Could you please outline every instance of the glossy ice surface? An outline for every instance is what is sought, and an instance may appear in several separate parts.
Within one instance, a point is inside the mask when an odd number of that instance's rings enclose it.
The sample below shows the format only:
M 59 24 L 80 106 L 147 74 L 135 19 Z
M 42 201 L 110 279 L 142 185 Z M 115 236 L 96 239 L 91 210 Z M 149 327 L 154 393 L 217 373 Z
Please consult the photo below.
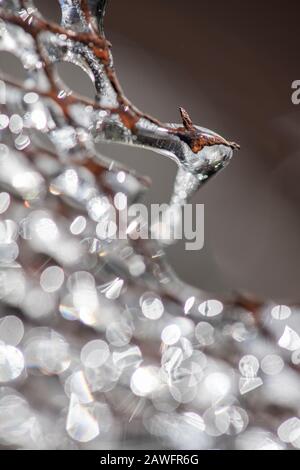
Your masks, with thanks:
M 2 0 L 0 4 L 0 48 L 13 54 L 21 61 L 27 77 L 23 84 L 3 75 L 0 82 L 0 377 L 0 443 L 3 448 L 47 449 L 153 447 L 184 449 L 228 448 L 241 449 L 267 449 L 300 448 L 299 392 L 300 324 L 298 307 L 262 304 L 242 299 L 217 299 L 186 284 L 178 279 L 167 262 L 161 245 L 157 241 L 136 239 L 116 240 L 102 232 L 100 223 L 111 223 L 112 206 L 126 197 L 129 206 L 140 197 L 148 181 L 96 153 L 93 142 L 98 139 L 148 147 L 176 160 L 180 170 L 174 186 L 173 202 L 184 203 L 199 186 L 229 162 L 235 146 L 213 133 L 193 125 L 183 112 L 183 125 L 162 124 L 138 111 L 123 96 L 112 72 L 111 49 L 103 38 L 102 17 L 104 2 L 71 0 L 61 0 L 62 26 L 50 24 L 43 19 L 30 1 Z M 58 61 L 70 61 L 84 69 L 95 83 L 95 102 L 78 97 L 60 81 L 54 66 Z

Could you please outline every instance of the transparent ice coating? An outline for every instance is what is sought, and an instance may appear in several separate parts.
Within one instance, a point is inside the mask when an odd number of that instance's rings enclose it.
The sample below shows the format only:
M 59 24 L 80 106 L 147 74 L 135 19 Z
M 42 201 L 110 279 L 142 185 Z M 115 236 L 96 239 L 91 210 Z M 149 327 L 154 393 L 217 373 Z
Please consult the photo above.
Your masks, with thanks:
M 187 285 L 178 278 L 169 265 L 159 241 L 131 238 L 120 240 L 111 238 L 113 206 L 127 198 L 128 207 L 140 198 L 148 183 L 147 179 L 96 153 L 94 143 L 97 139 L 147 147 L 175 160 L 179 167 L 172 201 L 181 204 L 204 182 L 229 162 L 235 145 L 208 130 L 193 125 L 186 113 L 182 112 L 183 124 L 163 124 L 135 109 L 120 92 L 119 84 L 111 74 L 112 54 L 103 36 L 103 10 L 106 2 L 61 0 L 62 26 L 54 25 L 44 20 L 30 1 L 2 0 L 0 4 L 0 48 L 13 54 L 21 61 L 27 78 L 23 84 L 5 74 L 5 63 L 0 81 L 0 442 L 1 448 L 50 449 L 96 449 L 126 447 L 186 449 L 274 449 L 299 448 L 299 330 L 299 307 L 256 302 L 242 297 L 221 299 Z M 95 83 L 95 101 L 79 97 L 60 81 L 54 65 L 60 61 L 70 61 L 86 71 Z M 110 230 L 103 233 L 103 221 Z
M 195 154 L 190 147 L 177 136 L 170 134 L 169 129 L 176 129 L 180 127 L 180 124 L 166 124 L 164 128 L 142 117 L 137 124 L 137 133 L 132 135 L 127 131 L 118 123 L 104 121 L 100 129 L 97 133 L 96 140 L 100 141 L 111 140 L 116 142 L 134 145 L 148 148 L 175 161 L 179 168 L 172 198 L 171 200 L 182 203 L 186 202 L 191 195 L 207 180 L 228 164 L 233 155 L 233 148 L 229 145 L 222 143 L 204 147 Z M 221 139 L 219 135 L 207 129 L 195 126 L 200 135 Z M 183 199 L 178 198 L 178 190 L 186 192 L 186 197 Z M 192 186 L 189 181 L 193 181 Z

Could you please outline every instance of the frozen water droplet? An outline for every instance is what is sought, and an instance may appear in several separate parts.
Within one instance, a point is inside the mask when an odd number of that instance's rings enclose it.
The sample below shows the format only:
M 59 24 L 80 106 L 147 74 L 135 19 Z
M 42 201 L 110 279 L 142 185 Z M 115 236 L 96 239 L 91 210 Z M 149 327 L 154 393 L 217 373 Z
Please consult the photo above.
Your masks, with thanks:
M 8 193 L 4 192 L 3 192 L 1 193 L 0 194 L 0 214 L 2 214 L 9 208 L 10 202 L 10 196 Z
M 213 317 L 219 315 L 223 310 L 223 305 L 220 301 L 216 300 L 209 300 L 204 302 L 199 305 L 199 312 L 204 316 L 209 317 Z
M 278 429 L 278 435 L 281 440 L 282 441 L 288 443 L 292 443 L 300 438 L 300 422 L 299 418 L 295 417 L 289 419 L 280 425 Z
M 184 309 L 184 313 L 187 315 L 188 315 L 193 306 L 195 302 L 195 298 L 194 296 L 189 298 L 188 298 L 185 303 Z
M 288 326 L 286 326 L 283 334 L 279 340 L 278 342 L 279 346 L 290 351 L 296 351 L 294 350 L 300 349 L 300 338 L 298 334 L 293 329 Z
M 213 344 L 215 340 L 214 339 L 214 327 L 208 323 L 204 322 L 199 322 L 195 329 L 195 335 L 201 346 L 209 346 Z
M 24 332 L 24 326 L 22 321 L 18 317 L 11 315 L 12 316 L 7 316 L 1 319 L 0 320 L 0 341 L 4 342 L 5 344 L 13 346 L 17 346 L 23 338 Z
M 239 369 L 241 373 L 244 377 L 251 378 L 255 377 L 256 376 L 259 369 L 259 363 L 258 359 L 254 356 L 250 355 L 246 355 L 240 360 L 239 365 Z
M 284 320 L 288 319 L 291 315 L 291 310 L 288 306 L 282 305 L 277 305 L 279 306 L 275 306 L 271 311 L 271 314 L 274 319 L 279 320 Z
M 81 360 L 85 367 L 95 368 L 99 367 L 105 363 L 109 357 L 110 353 L 109 348 L 106 342 L 101 340 L 93 340 L 88 343 L 82 348 L 81 353 Z
M 24 351 L 27 367 L 36 371 L 38 371 L 47 375 L 61 374 L 69 368 L 71 361 L 70 351 L 68 343 L 65 341 L 64 337 L 53 330 L 46 328 L 38 328 L 31 330 L 31 336 L 27 339 Z
M 9 126 L 11 132 L 15 134 L 19 134 L 22 131 L 23 127 L 23 120 L 20 115 L 14 114 L 13 114 L 10 119 Z
M 120 211 L 125 210 L 127 206 L 127 197 L 124 193 L 118 192 L 114 197 L 114 204 L 116 208 Z
M 12 346 L 8 345 L 4 345 L 0 344 L 0 382 L 6 382 L 11 381 L 15 379 L 20 376 L 24 368 L 24 359 L 23 355 L 20 350 Z
M 192 374 L 188 374 L 183 377 L 179 380 L 172 382 L 169 387 L 172 395 L 175 400 L 179 403 L 186 404 L 192 402 L 195 398 L 197 394 L 198 387 L 198 383 Z
M 239 383 L 239 388 L 241 395 L 247 394 L 248 393 L 256 389 L 262 385 L 263 385 L 263 383 L 262 379 L 258 377 L 253 377 L 255 378 L 240 378 Z
M 141 297 L 140 302 L 141 307 L 142 311 L 145 317 L 151 320 L 157 320 L 163 315 L 164 311 L 164 306 L 161 300 L 156 294 L 152 293 L 148 292 L 150 293 L 146 293 Z
M 25 94 L 23 99 L 26 104 L 33 104 L 37 103 L 39 99 L 39 95 L 37 93 L 33 92 L 29 92 Z
M 161 361 L 163 369 L 169 374 L 174 373 L 180 366 L 183 360 L 183 352 L 181 348 L 177 347 L 172 347 L 167 349 L 165 349 L 167 350 L 163 353 Z
M 94 197 L 88 202 L 87 207 L 88 213 L 92 220 L 97 221 L 95 222 L 100 222 L 103 217 L 108 215 L 108 214 L 112 209 L 112 207 L 107 197 Z
M 6 128 L 9 124 L 9 118 L 8 116 L 4 114 L 0 114 L 0 130 L 2 130 Z
M 179 341 L 181 334 L 180 328 L 177 325 L 173 324 L 173 325 L 166 326 L 162 332 L 161 337 L 162 341 L 167 345 L 173 345 Z
M 70 230 L 73 235 L 78 235 L 82 233 L 85 230 L 86 226 L 86 221 L 85 217 L 81 216 L 79 216 L 75 218 L 70 227 Z
M 20 134 L 15 140 L 15 145 L 16 149 L 20 151 L 23 150 L 30 145 L 30 138 L 26 135 Z
M 261 362 L 261 367 L 264 373 L 268 375 L 276 375 L 280 373 L 284 367 L 284 362 L 281 357 L 277 355 L 272 354 L 270 355 L 265 356 Z
M 85 443 L 90 441 L 94 439 L 99 435 L 100 431 L 98 422 L 88 408 L 80 403 L 76 395 L 72 393 L 67 418 L 66 429 L 69 435 L 76 441 Z
M 158 388 L 160 384 L 159 375 L 159 369 L 155 367 L 151 366 L 141 367 L 136 370 L 133 374 L 131 378 L 131 388 L 134 394 L 140 396 L 147 396 L 154 392 Z
M 63 284 L 64 280 L 64 273 L 63 269 L 58 266 L 53 266 L 46 268 L 42 273 L 40 279 L 40 284 L 42 288 L 45 292 L 51 293 L 56 291 L 60 289 Z
M 117 278 L 113 280 L 113 281 L 101 288 L 101 293 L 105 293 L 105 297 L 110 300 L 114 300 L 118 298 L 120 296 L 124 283 L 123 279 Z
M 80 370 L 81 371 L 74 372 L 67 380 L 65 384 L 65 389 L 66 393 L 70 398 L 72 394 L 76 395 L 76 396 L 81 404 L 87 404 L 93 402 L 93 397 L 90 390 L 84 373 Z

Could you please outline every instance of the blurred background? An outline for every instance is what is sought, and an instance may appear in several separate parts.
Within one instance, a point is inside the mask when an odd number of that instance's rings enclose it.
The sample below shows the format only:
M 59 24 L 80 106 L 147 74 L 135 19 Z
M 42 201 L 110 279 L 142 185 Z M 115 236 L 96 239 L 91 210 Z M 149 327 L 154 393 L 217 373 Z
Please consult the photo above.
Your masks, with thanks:
M 105 25 L 107 38 L 112 42 L 116 69 L 126 94 L 138 107 L 165 122 L 179 122 L 178 105 L 186 108 L 196 124 L 213 129 L 225 137 L 240 143 L 241 149 L 229 166 L 194 197 L 193 203 L 205 203 L 205 246 L 200 252 L 184 251 L 184 241 L 168 249 L 170 263 L 184 280 L 200 288 L 219 293 L 241 290 L 277 301 L 300 301 L 299 285 L 300 281 L 300 108 L 291 103 L 292 82 L 300 78 L 300 65 L 298 45 L 300 3 L 296 0 L 283 1 L 235 0 L 186 1 L 174 0 L 109 0 Z M 147 203 L 168 202 L 177 168 L 172 161 L 148 151 L 113 145 L 101 145 L 98 150 L 152 178 L 152 188 L 146 196 Z M 89 97 L 93 97 L 93 86 L 86 75 L 72 64 L 60 64 L 59 74 L 71 88 Z M 47 18 L 58 20 L 60 11 L 57 1 L 36 0 L 36 4 Z M 20 73 L 13 59 L 5 57 L 7 72 Z

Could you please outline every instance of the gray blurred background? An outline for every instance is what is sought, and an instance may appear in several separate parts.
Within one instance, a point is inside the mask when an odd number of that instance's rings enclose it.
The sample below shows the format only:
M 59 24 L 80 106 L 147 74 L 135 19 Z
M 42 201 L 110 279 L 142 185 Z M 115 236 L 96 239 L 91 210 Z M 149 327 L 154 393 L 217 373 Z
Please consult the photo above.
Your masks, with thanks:
M 168 249 L 169 261 L 184 280 L 196 286 L 218 293 L 241 290 L 263 297 L 290 302 L 300 300 L 300 184 L 300 108 L 291 103 L 291 83 L 300 77 L 299 40 L 300 1 L 252 0 L 184 0 L 110 0 L 106 17 L 106 36 L 112 42 L 116 68 L 126 94 L 138 107 L 165 122 L 179 122 L 178 105 L 188 110 L 195 123 L 215 130 L 229 139 L 239 142 L 242 148 L 225 171 L 214 179 L 194 197 L 193 203 L 205 203 L 205 248 L 198 252 L 185 252 L 183 242 Z M 172 161 L 147 151 L 105 144 L 100 151 L 151 177 L 153 185 L 146 197 L 148 202 L 168 202 L 176 169 Z M 59 68 L 60 74 L 68 85 L 75 90 L 92 97 L 93 85 L 81 70 L 71 64 L 62 64 Z M 36 0 L 37 4 L 46 17 L 57 20 L 60 16 L 57 0 Z M 15 62 L 5 57 L 6 71 L 15 71 Z

